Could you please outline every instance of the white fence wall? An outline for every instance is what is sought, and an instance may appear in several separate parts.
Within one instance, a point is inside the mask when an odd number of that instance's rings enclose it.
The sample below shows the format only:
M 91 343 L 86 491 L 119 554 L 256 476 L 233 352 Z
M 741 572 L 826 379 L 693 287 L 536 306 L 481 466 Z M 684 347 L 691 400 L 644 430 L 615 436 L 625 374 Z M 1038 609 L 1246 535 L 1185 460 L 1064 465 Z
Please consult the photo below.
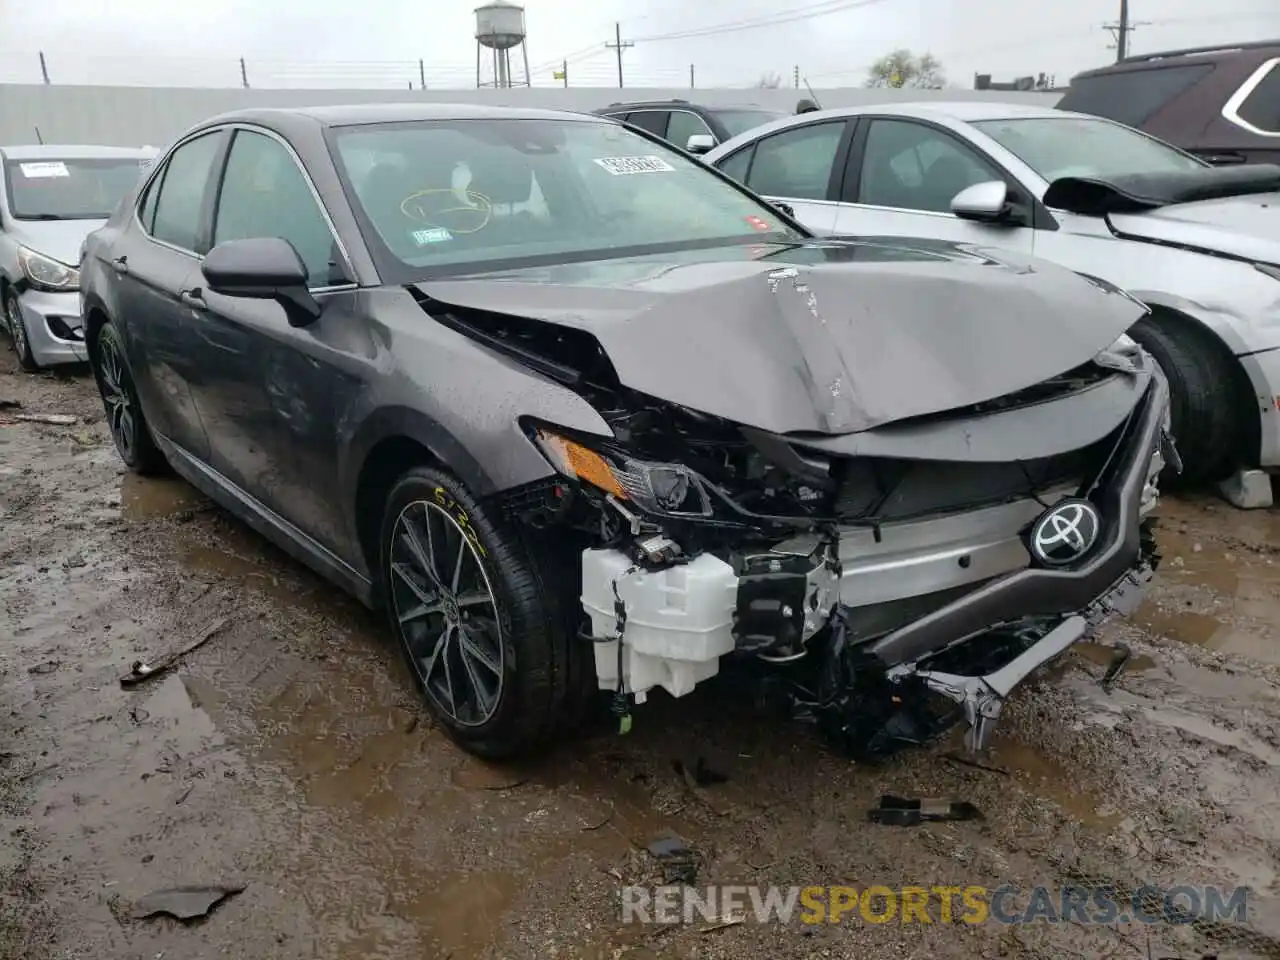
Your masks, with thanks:
M 368 102 L 411 101 L 476 103 L 587 111 L 621 100 L 685 98 L 712 105 L 755 104 L 790 111 L 808 91 L 792 89 L 675 89 L 551 88 L 384 91 L 343 89 L 326 90 L 0 84 L 0 144 L 36 143 L 37 131 L 45 143 L 91 143 L 126 146 L 148 144 L 161 146 L 193 124 L 218 113 L 246 107 L 297 106 Z M 814 91 L 823 107 L 925 99 L 952 100 L 1002 100 L 1053 105 L 1061 94 L 955 90 L 933 91 L 869 90 L 861 87 Z

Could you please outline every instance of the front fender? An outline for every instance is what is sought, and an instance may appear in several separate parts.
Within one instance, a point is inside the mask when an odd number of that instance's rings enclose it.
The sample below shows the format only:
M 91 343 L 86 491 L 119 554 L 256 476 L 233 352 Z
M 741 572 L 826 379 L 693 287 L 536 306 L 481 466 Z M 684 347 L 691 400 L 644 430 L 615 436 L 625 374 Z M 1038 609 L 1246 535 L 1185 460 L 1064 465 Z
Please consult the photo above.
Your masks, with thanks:
M 456 474 L 470 490 L 479 496 L 491 495 L 497 488 L 495 481 L 466 447 L 443 426 L 428 415 L 417 409 L 399 405 L 380 408 L 371 412 L 354 432 L 339 463 L 339 482 L 347 502 L 353 502 L 362 469 L 371 451 L 383 440 L 400 437 L 414 441 L 429 451 L 433 458 Z

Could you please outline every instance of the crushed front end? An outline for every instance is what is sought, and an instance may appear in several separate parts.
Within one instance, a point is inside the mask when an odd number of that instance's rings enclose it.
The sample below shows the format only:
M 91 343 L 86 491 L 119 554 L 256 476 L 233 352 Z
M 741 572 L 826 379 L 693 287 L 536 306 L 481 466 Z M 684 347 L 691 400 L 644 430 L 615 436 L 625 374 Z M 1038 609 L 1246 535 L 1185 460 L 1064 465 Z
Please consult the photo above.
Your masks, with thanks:
M 969 746 L 982 749 L 1008 696 L 1031 672 L 1090 635 L 1109 615 L 1133 610 L 1158 562 L 1152 535 L 1157 476 L 1177 455 L 1168 432 L 1168 387 L 1136 345 L 1124 338 L 1092 362 L 1033 388 L 973 407 L 843 437 L 769 434 L 624 390 L 595 398 L 616 439 L 574 437 L 550 424 L 529 422 L 526 429 L 562 478 L 527 502 L 522 517 L 544 527 L 576 528 L 588 544 L 581 552 L 582 641 L 593 643 L 599 687 L 614 693 L 616 710 L 626 718 L 655 686 L 681 697 L 718 672 L 721 657 L 746 655 L 779 667 L 793 709 L 813 719 L 853 755 L 872 758 L 935 736 L 962 717 L 969 722 Z

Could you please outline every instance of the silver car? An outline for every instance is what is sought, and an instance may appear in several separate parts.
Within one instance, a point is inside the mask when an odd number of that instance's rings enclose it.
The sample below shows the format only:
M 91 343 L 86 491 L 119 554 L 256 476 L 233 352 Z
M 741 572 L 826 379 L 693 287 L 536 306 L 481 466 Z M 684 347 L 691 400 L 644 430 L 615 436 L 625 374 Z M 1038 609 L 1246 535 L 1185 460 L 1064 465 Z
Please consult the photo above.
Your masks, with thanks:
M 1130 332 L 1155 358 L 1171 383 L 1173 431 L 1185 464 L 1184 481 L 1219 480 L 1238 468 L 1280 469 L 1280 192 L 1280 167 L 1214 168 L 1158 140 L 1114 122 L 1065 111 L 992 102 L 876 104 L 797 115 L 754 129 L 711 150 L 704 160 L 769 199 L 785 202 L 808 228 L 828 234 L 933 238 L 1034 254 L 1129 290 L 1152 311 Z
M 0 199 L 0 297 L 3 301 L 4 328 L 11 335 L 21 368 L 30 371 L 58 364 L 87 361 L 80 314 L 78 262 L 81 245 L 88 234 L 102 225 L 138 180 L 147 162 L 156 155 L 154 148 L 40 145 L 0 147 L 4 179 Z

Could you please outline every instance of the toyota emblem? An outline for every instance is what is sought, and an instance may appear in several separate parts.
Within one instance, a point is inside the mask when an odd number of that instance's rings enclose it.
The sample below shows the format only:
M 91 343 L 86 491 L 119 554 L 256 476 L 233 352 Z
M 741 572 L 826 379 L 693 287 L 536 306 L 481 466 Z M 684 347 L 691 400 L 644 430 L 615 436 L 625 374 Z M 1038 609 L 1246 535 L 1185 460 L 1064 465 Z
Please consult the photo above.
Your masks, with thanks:
M 1032 528 L 1030 534 L 1030 551 L 1037 562 L 1050 567 L 1066 566 L 1083 558 L 1094 547 L 1101 529 L 1101 515 L 1092 502 L 1081 499 L 1071 499 L 1060 502 L 1041 515 Z

